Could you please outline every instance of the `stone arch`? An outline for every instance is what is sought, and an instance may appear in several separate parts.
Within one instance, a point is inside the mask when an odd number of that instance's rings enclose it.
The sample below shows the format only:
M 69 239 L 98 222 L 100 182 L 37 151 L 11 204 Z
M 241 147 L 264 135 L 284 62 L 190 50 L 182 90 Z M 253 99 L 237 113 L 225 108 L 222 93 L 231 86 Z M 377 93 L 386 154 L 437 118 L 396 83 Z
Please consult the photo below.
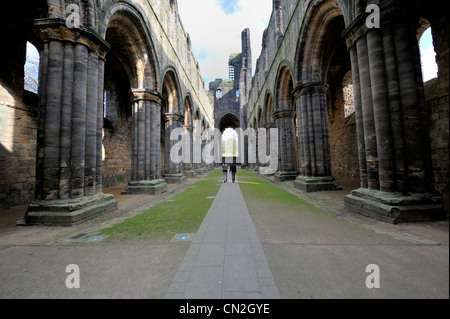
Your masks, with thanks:
M 329 128 L 329 113 L 334 117 L 337 91 L 342 101 L 342 90 L 336 90 L 342 87 L 342 79 L 351 67 L 350 58 L 341 35 L 345 30 L 346 18 L 343 12 L 348 16 L 348 11 L 353 9 L 344 5 L 343 1 L 326 0 L 324 1 L 315 1 L 308 9 L 303 27 L 300 33 L 295 60 L 295 80 L 298 85 L 295 89 L 296 119 L 298 130 L 297 135 L 299 148 L 298 152 L 301 176 L 297 180 L 295 186 L 304 191 L 330 190 L 341 189 L 333 178 Z M 343 110 L 342 103 L 338 103 Z
M 280 66 L 276 84 L 276 95 L 274 116 L 276 121 L 276 125 L 279 130 L 279 172 L 275 175 L 275 179 L 279 181 L 290 180 L 294 179 L 298 174 L 298 163 L 296 150 L 298 146 L 297 144 L 296 131 L 296 115 L 294 102 L 292 93 L 293 91 L 293 80 L 291 70 L 287 64 L 283 62 Z
M 264 108 L 260 107 L 258 109 L 258 128 L 264 128 L 264 114 L 263 109 Z
M 164 112 L 169 113 L 182 115 L 182 108 L 180 95 L 181 95 L 180 87 L 178 79 L 176 72 L 173 68 L 168 68 L 163 78 L 162 85 L 163 85 L 162 92 L 165 98 L 166 108 Z
M 159 73 L 158 58 L 155 52 L 152 41 L 146 26 L 148 25 L 139 10 L 129 4 L 121 3 L 115 3 L 104 9 L 106 12 L 103 22 L 100 27 L 100 34 L 111 46 L 112 54 L 117 55 L 129 74 L 130 82 L 133 88 L 142 88 L 158 91 L 158 77 Z
M 148 35 L 144 19 L 139 11 L 130 5 L 122 3 L 115 3 L 107 7 L 105 16 L 100 26 L 102 35 L 110 46 L 110 50 L 106 57 L 104 69 L 104 98 L 104 132 L 103 143 L 106 155 L 103 164 L 103 179 L 106 186 L 112 186 L 132 180 L 145 180 L 159 177 L 155 156 L 150 151 L 150 140 L 145 132 L 156 129 L 156 121 L 150 122 L 156 115 L 151 115 L 155 106 L 150 106 L 152 98 L 150 98 L 157 89 L 157 72 L 155 62 L 156 61 Z M 120 150 L 116 149 L 116 145 L 121 145 Z M 159 97 L 152 99 L 160 101 Z
M 265 124 L 271 123 L 275 123 L 274 116 L 274 108 L 272 94 L 269 92 L 267 92 L 266 95 L 263 110 L 264 108 L 264 112 Z
M 190 94 L 187 94 L 184 100 L 184 109 L 183 113 L 184 119 L 184 125 L 187 126 L 193 126 L 193 120 L 194 122 L 193 115 L 194 114 L 193 112 L 194 110 L 192 102 L 192 99 Z
M 173 68 L 169 67 L 165 72 L 162 83 L 162 94 L 164 98 L 162 105 L 161 120 L 161 164 L 163 168 L 164 176 L 167 182 L 179 182 L 178 177 L 180 177 L 181 169 L 181 163 L 176 164 L 171 160 L 170 155 L 171 150 L 175 143 L 176 142 L 171 140 L 170 136 L 173 131 L 182 127 L 184 118 L 182 114 L 183 110 L 183 106 L 181 104 L 181 96 L 180 87 L 176 73 Z
M 292 109 L 293 102 L 292 98 L 293 86 L 293 82 L 291 69 L 286 64 L 282 64 L 279 69 L 279 70 L 276 82 L 276 89 L 275 111 L 290 110 Z
M 437 70 L 437 77 L 424 83 L 425 95 L 425 100 L 429 110 L 431 146 L 432 158 L 432 165 L 434 168 L 433 177 L 436 190 L 440 191 L 443 197 L 444 204 L 448 212 L 449 200 L 448 174 L 449 168 L 449 158 L 447 150 L 449 145 L 448 120 L 446 129 L 442 122 L 447 117 L 449 107 L 448 98 L 448 76 L 449 70 L 448 65 L 449 57 L 448 42 L 449 44 L 448 34 L 449 24 L 448 19 L 443 18 L 444 12 L 433 12 L 432 7 L 424 3 L 418 11 L 419 27 L 417 31 L 417 39 L 420 40 L 424 32 L 431 27 L 431 32 Z M 423 64 L 422 55 L 419 63 Z
M 330 43 L 332 43 L 330 33 L 331 26 L 335 23 L 335 19 L 341 17 L 344 21 L 344 17 L 341 8 L 337 1 L 333 0 L 327 0 L 320 3 L 315 2 L 310 8 L 299 37 L 295 62 L 295 79 L 298 84 L 317 82 L 324 82 L 325 80 L 327 69 L 326 65 L 328 61 L 323 59 L 324 56 L 333 56 L 329 52 L 335 50 Z M 340 38 L 340 34 L 336 37 Z
M 217 127 L 218 127 L 221 132 L 223 132 L 225 129 L 230 128 L 235 129 L 240 127 L 240 122 L 238 116 L 230 112 L 228 112 L 220 119 Z

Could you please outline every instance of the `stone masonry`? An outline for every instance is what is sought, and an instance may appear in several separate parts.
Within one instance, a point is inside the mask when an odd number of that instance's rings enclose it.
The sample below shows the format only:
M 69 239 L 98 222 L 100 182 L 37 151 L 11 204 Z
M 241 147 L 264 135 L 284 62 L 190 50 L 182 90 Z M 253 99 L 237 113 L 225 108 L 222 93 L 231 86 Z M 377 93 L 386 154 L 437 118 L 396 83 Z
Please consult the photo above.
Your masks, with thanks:
M 442 12 L 439 1 L 346 1 L 323 0 L 291 1 L 274 1 L 271 19 L 262 39 L 262 53 L 258 60 L 247 107 L 248 123 L 254 123 L 259 127 L 270 126 L 274 119 L 279 132 L 279 172 L 274 176 L 279 181 L 295 178 L 295 187 L 303 191 L 331 190 L 340 188 L 335 178 L 358 178 L 361 186 L 346 197 L 346 205 L 348 210 L 392 223 L 444 218 L 444 206 L 448 207 L 448 196 L 441 195 L 448 193 L 448 19 Z M 437 63 L 439 68 L 436 91 L 425 99 L 418 45 L 419 31 L 431 26 Z M 365 12 L 369 4 L 378 4 L 380 26 L 373 26 L 371 11 Z M 283 150 L 296 150 L 292 154 Z
M 158 193 L 166 190 L 164 175 L 181 173 L 180 168 L 166 162 L 161 145 L 171 146 L 166 135 L 161 134 L 161 126 L 167 123 L 181 123 L 186 115 L 184 104 L 189 96 L 190 118 L 197 114 L 200 121 L 207 127 L 213 126 L 213 110 L 196 61 L 191 50 L 191 40 L 181 24 L 176 1 L 76 1 L 43 0 L 26 3 L 26 13 L 20 16 L 14 15 L 24 11 L 18 7 L 2 17 L 1 28 L 2 36 L 12 49 L 4 47 L 0 50 L 0 126 L 7 129 L 0 132 L 1 151 L 0 156 L 0 208 L 30 204 L 24 220 L 25 224 L 72 224 L 115 209 L 117 203 L 112 195 L 103 194 L 103 187 L 129 183 L 124 193 Z M 35 45 L 40 54 L 39 95 L 34 97 L 24 90 L 24 65 L 27 40 Z

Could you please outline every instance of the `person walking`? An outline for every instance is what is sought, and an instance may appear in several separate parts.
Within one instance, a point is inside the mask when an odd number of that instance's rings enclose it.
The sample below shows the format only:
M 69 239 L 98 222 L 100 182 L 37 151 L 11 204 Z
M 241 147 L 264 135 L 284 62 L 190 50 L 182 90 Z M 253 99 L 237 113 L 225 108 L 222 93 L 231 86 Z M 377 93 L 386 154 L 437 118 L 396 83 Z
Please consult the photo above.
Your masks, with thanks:
M 237 170 L 236 164 L 234 163 L 230 166 L 230 171 L 232 176 L 232 180 L 233 184 L 235 182 L 235 178 Z
M 224 183 L 228 182 L 227 181 L 228 169 L 228 165 L 224 162 L 222 165 L 223 177 Z

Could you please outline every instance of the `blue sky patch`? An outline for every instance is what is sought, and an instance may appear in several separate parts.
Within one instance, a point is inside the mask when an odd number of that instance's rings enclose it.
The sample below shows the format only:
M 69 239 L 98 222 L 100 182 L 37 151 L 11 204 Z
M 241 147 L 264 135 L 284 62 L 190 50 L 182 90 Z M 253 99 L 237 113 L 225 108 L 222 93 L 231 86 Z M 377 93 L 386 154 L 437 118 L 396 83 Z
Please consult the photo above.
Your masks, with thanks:
M 239 7 L 239 0 L 219 0 L 219 4 L 220 6 L 224 11 L 227 15 L 231 15 L 238 11 Z

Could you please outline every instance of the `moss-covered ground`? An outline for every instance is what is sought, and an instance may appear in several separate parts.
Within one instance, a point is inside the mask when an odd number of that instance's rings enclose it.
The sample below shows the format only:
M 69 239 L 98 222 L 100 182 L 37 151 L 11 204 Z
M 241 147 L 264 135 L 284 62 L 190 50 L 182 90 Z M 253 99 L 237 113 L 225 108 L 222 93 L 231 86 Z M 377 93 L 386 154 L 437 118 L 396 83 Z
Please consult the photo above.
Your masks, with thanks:
M 135 241 L 144 241 L 148 243 L 165 243 L 171 240 L 175 234 L 182 233 L 195 233 L 200 226 L 213 201 L 213 197 L 217 194 L 221 184 L 220 183 L 221 171 L 217 170 L 212 172 L 203 179 L 195 183 L 183 192 L 175 196 L 168 201 L 162 202 L 142 213 L 113 226 L 103 229 L 100 235 L 109 236 L 103 243 Z

